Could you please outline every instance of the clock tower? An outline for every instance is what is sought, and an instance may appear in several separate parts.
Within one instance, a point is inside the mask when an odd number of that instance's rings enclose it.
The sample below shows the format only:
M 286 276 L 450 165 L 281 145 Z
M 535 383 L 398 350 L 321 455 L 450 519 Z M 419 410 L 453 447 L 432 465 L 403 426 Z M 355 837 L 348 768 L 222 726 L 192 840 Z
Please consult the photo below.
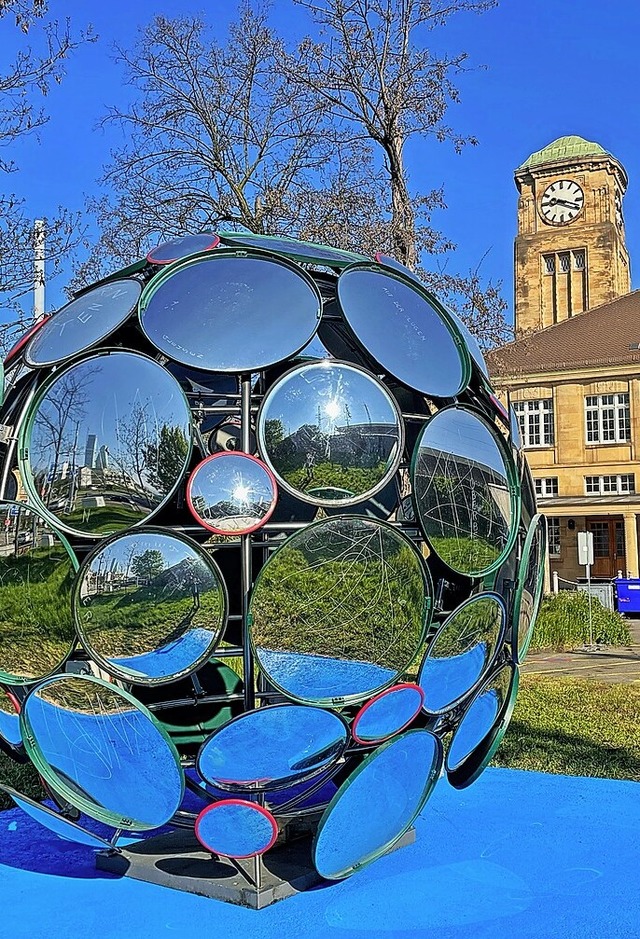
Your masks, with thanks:
M 627 187 L 627 175 L 622 165 L 599 145 L 576 136 L 566 136 L 558 139 L 530 156 L 515 172 L 515 180 L 519 193 L 517 235 L 515 241 L 515 335 L 547 327 L 630 292 L 630 266 L 625 241 L 622 201 Z

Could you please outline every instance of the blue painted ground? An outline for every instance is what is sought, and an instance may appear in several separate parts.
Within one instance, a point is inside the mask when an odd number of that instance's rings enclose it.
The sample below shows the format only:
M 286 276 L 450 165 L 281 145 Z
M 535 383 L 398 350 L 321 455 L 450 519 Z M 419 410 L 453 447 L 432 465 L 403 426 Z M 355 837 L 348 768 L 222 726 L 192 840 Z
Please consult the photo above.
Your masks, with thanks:
M 441 780 L 417 824 L 418 842 L 383 859 L 351 879 L 292 898 L 258 912 L 94 872 L 92 851 L 59 841 L 14 810 L 0 815 L 0 936 L 4 939 L 68 939 L 79 937 L 143 939 L 161 936 L 202 936 L 235 939 L 381 939 L 417 937 L 450 939 L 637 939 L 640 935 L 640 784 L 491 769 L 470 789 L 458 793 Z

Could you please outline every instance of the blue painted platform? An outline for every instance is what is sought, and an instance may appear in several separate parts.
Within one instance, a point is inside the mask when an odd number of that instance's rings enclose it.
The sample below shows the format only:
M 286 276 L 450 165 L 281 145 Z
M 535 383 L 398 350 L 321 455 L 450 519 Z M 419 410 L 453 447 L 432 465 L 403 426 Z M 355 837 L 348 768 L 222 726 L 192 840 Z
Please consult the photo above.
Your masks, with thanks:
M 92 851 L 60 841 L 14 810 L 0 814 L 0 938 L 5 939 L 152 939 L 175 936 L 214 939 L 382 939 L 418 937 L 449 939 L 634 939 L 640 938 L 640 783 L 555 776 L 491 768 L 469 789 L 458 793 L 441 780 L 417 824 L 418 842 L 381 860 L 353 878 L 297 896 L 258 912 L 95 872 Z

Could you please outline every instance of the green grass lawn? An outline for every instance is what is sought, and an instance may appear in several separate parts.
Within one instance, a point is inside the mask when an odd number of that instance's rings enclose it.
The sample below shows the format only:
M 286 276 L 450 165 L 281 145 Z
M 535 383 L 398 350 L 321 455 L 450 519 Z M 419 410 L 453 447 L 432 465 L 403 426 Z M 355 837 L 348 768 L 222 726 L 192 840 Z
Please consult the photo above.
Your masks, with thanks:
M 607 684 L 588 679 L 548 677 L 537 675 L 523 675 L 512 720 L 493 765 L 561 774 L 640 780 L 640 685 L 622 684 Z
M 587 679 L 547 677 L 523 674 L 513 719 L 492 765 L 521 769 L 581 776 L 595 776 L 640 781 L 640 686 L 625 684 L 610 685 Z M 36 798 L 43 794 L 35 771 L 29 766 L 18 765 L 0 753 L 0 781 Z M 0 792 L 0 809 L 9 807 L 11 801 Z

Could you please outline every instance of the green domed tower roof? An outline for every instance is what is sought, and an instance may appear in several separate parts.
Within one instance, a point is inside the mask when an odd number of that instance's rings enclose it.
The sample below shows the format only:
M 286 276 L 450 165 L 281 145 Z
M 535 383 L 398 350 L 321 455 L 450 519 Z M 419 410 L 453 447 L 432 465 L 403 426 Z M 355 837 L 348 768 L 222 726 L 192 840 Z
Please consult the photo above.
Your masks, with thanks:
M 559 160 L 607 154 L 603 147 L 596 142 L 588 141 L 579 136 L 571 135 L 558 138 L 542 149 L 531 154 L 521 166 L 523 168 L 546 163 L 554 162 Z

